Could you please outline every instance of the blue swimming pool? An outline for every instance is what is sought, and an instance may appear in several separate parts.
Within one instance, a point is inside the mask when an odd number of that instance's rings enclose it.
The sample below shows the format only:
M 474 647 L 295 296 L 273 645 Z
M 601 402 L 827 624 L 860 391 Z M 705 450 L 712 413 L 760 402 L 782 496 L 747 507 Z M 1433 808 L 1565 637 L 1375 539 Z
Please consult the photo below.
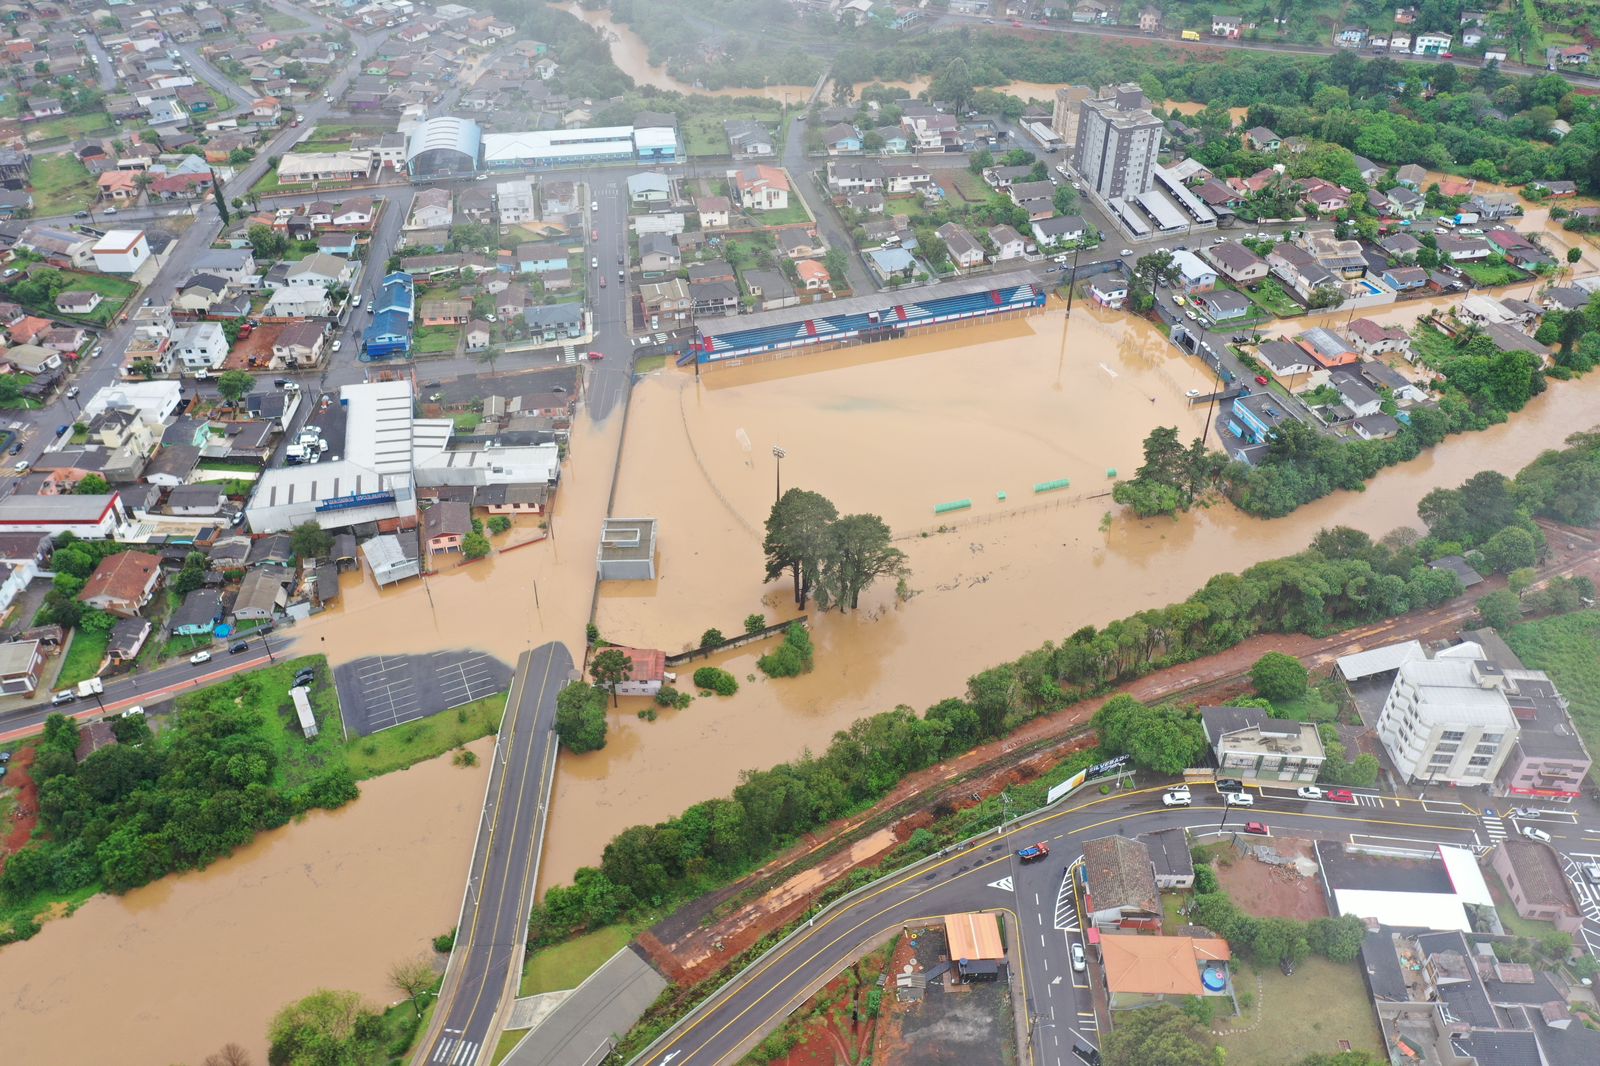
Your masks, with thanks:
M 1357 283 L 1371 295 L 1377 295 L 1381 294 L 1383 290 L 1371 282 L 1363 279 Z

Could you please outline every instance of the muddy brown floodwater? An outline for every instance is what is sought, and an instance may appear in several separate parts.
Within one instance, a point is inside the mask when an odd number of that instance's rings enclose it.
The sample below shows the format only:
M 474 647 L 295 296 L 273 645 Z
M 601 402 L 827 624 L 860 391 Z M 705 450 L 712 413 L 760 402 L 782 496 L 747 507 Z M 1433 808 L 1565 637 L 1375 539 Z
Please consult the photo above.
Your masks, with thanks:
M 354 990 L 384 1006 L 397 998 L 384 977 L 390 963 L 430 950 L 429 940 L 455 923 L 488 772 L 489 741 L 479 741 L 477 768 L 459 768 L 442 758 L 363 784 L 361 798 L 337 812 L 313 812 L 300 821 L 266 834 L 208 869 L 170 877 L 122 896 L 96 896 L 68 919 L 48 922 L 35 938 L 0 950 L 0 1034 L 7 1063 L 115 1063 L 127 1066 L 196 1063 L 231 1040 L 248 1048 L 256 1062 L 266 1062 L 266 1026 L 278 1008 L 320 987 Z
M 1556 385 L 1505 426 L 1452 439 L 1413 463 L 1381 473 L 1363 493 L 1340 493 L 1273 522 L 1248 519 L 1224 503 L 1175 520 L 1138 521 L 1110 504 L 1108 467 L 1129 474 L 1140 462 L 1142 437 L 1158 422 L 1198 431 L 1205 411 L 1187 409 L 1184 390 L 1207 384 L 1200 368 L 1144 323 L 1079 303 L 1063 348 L 1061 311 L 861 349 L 844 350 L 709 373 L 660 372 L 636 387 L 615 512 L 660 518 L 660 577 L 654 582 L 603 585 L 597 621 L 608 640 L 680 650 L 710 626 L 736 632 L 745 615 L 758 609 L 774 620 L 793 613 L 786 585 L 764 583 L 759 531 L 775 492 L 772 444 L 786 448 L 782 484 L 817 489 L 846 511 L 872 510 L 904 536 L 914 595 L 902 604 L 890 582 L 875 586 L 856 613 L 813 616 L 818 668 L 804 678 L 769 681 L 754 670 L 760 646 L 713 657 L 742 682 L 734 698 L 701 698 L 650 723 L 635 718 L 644 701 L 623 701 L 604 751 L 562 758 L 542 872 L 544 884 L 565 880 L 619 830 L 730 790 L 744 769 L 768 767 L 807 748 L 821 750 L 834 732 L 862 715 L 906 703 L 918 709 L 961 690 L 969 674 L 1077 629 L 1183 598 L 1213 575 L 1300 550 L 1320 527 L 1343 523 L 1377 534 L 1416 520 L 1417 498 L 1487 467 L 1510 473 L 1570 434 L 1600 421 L 1600 377 Z M 937 524 L 933 504 L 971 497 L 974 509 L 945 517 L 952 532 L 916 535 Z M 1033 483 L 1071 478 L 1059 499 L 1033 497 Z

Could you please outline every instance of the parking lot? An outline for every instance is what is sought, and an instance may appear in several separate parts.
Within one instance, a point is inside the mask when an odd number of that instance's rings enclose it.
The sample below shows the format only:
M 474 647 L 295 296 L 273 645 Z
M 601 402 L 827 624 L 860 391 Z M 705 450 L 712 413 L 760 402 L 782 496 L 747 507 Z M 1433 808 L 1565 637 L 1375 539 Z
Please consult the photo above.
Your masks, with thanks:
M 340 666 L 334 672 L 347 729 L 363 737 L 469 703 L 509 688 L 512 668 L 485 653 L 464 650 L 402 656 L 371 656 Z

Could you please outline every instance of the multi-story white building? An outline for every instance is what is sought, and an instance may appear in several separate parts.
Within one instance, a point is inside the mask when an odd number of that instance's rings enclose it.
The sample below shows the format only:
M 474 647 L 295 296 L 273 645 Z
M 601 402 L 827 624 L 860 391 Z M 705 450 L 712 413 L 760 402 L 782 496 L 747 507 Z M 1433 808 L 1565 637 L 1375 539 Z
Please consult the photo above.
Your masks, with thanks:
M 229 345 L 220 323 L 212 321 L 204 321 L 177 326 L 173 331 L 171 348 L 186 371 L 213 370 L 222 364 L 229 352 Z
M 1144 107 L 1142 94 L 1133 86 L 1132 91 L 1114 89 L 1105 97 L 1082 101 L 1073 165 L 1091 189 L 1104 200 L 1131 199 L 1151 189 L 1154 183 L 1154 172 L 1163 134 L 1163 123 Z
M 499 221 L 503 226 L 537 220 L 537 202 L 531 181 L 520 179 L 496 183 L 496 196 Z
M 1414 660 L 1402 663 L 1377 721 L 1378 734 L 1398 772 L 1412 782 L 1476 786 L 1491 786 L 1518 739 L 1519 726 L 1507 695 L 1508 682 L 1504 670 L 1493 663 L 1465 655 L 1453 658 L 1448 650 L 1433 660 Z M 1462 650 L 1477 651 L 1476 645 L 1464 645 Z

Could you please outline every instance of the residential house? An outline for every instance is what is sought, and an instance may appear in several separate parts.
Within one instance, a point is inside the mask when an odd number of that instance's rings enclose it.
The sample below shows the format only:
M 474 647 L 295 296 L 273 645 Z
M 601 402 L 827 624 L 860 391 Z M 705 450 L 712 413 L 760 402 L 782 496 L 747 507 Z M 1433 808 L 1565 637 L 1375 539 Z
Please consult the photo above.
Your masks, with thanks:
M 515 256 L 518 272 L 540 274 L 569 268 L 569 254 L 567 248 L 553 242 L 530 242 L 517 245 Z
M 774 138 L 764 125 L 758 122 L 747 120 L 726 120 L 723 125 L 732 156 L 736 159 L 743 159 L 769 157 L 775 154 Z
M 69 290 L 60 293 L 56 298 L 56 310 L 64 315 L 83 316 L 91 313 L 103 302 L 100 293 L 89 290 Z
M 807 259 L 796 262 L 796 273 L 802 289 L 807 292 L 831 292 L 831 281 L 829 272 L 825 265 L 813 259 Z
M 1220 16 L 1213 16 L 1211 27 L 1211 36 L 1227 39 L 1238 39 L 1242 31 L 1242 23 L 1240 19 L 1234 17 Z
M 1399 167 L 1396 171 L 1395 178 L 1400 184 L 1420 193 L 1427 179 L 1426 170 L 1418 164 L 1407 164 Z
M 470 352 L 485 351 L 489 346 L 491 338 L 492 328 L 488 322 L 480 320 L 473 320 L 468 325 L 464 333 L 465 349 Z
M 327 316 L 332 312 L 327 290 L 309 286 L 292 288 L 284 287 L 274 290 L 267 303 L 262 310 L 263 315 L 270 318 L 302 319 Z
M 763 311 L 795 306 L 799 304 L 799 298 L 794 288 L 783 275 L 777 272 L 752 269 L 743 271 L 741 279 L 747 294 L 755 300 L 755 309 Z M 803 260 L 797 267 L 811 262 Z
M 1296 180 L 1296 185 L 1300 189 L 1302 201 L 1314 207 L 1317 211 L 1325 214 L 1341 211 L 1349 205 L 1349 190 L 1320 178 L 1305 178 Z
M 1159 930 L 1162 922 L 1162 910 L 1152 862 L 1147 847 L 1133 838 L 1115 835 L 1090 839 L 1083 842 L 1083 907 L 1092 926 L 1098 930 L 1134 929 Z
M 1412 50 L 1415 55 L 1437 56 L 1449 51 L 1453 43 L 1453 34 L 1424 31 L 1414 35 Z
M 1412 219 L 1418 218 L 1426 208 L 1426 199 L 1420 193 L 1404 186 L 1396 186 L 1383 195 L 1389 213 L 1403 218 Z
M 1263 342 L 1256 348 L 1255 357 L 1271 372 L 1269 373 L 1293 391 L 1297 391 L 1301 388 L 1314 388 L 1327 382 L 1327 372 L 1311 359 L 1305 349 L 1298 345 L 1282 339 L 1272 339 Z
M 1216 323 L 1221 324 L 1244 318 L 1249 314 L 1252 306 L 1249 300 L 1239 293 L 1228 289 L 1195 292 L 1191 301 L 1200 308 Z
M 652 234 L 639 237 L 639 260 L 641 269 L 647 272 L 658 273 L 677 268 L 681 262 L 681 257 L 676 244 L 669 236 L 657 234 Z
M 1394 326 L 1384 326 L 1365 318 L 1350 321 L 1345 328 L 1351 339 L 1355 350 L 1364 356 L 1370 357 L 1387 352 L 1399 352 L 1407 355 L 1410 350 L 1410 337 L 1404 329 Z
M 574 303 L 560 303 L 547 305 L 537 305 L 526 308 L 521 312 L 525 323 L 534 337 L 549 342 L 578 338 L 584 334 L 584 318 L 582 305 Z
M 1454 262 L 1473 261 L 1487 259 L 1493 251 L 1487 241 L 1479 237 L 1463 237 L 1452 234 L 1441 234 L 1436 238 L 1438 251 Z
M 1272 717 L 1267 711 L 1257 708 L 1202 706 L 1200 712 L 1207 739 L 1218 765 L 1218 776 L 1257 782 L 1310 784 L 1315 781 L 1325 759 L 1325 752 L 1315 724 Z
M 691 281 L 688 287 L 694 313 L 697 317 L 732 314 L 737 313 L 739 304 L 739 290 L 732 281 L 715 281 L 695 282 Z
M 1204 248 L 1200 254 L 1211 263 L 1220 274 L 1239 284 L 1256 282 L 1266 277 L 1269 270 L 1268 262 L 1237 241 L 1228 241 L 1221 244 L 1214 244 Z
M 648 282 L 640 285 L 639 290 L 643 313 L 653 318 L 680 320 L 688 318 L 693 306 L 686 283 L 682 279 L 672 278 L 659 282 Z
M 45 660 L 39 639 L 12 641 L 0 644 L 0 695 L 15 695 L 30 696 L 37 690 Z
M 829 189 L 837 195 L 847 195 L 873 191 L 882 192 L 884 187 L 883 165 L 875 161 L 843 162 L 830 160 L 826 165 L 826 180 Z
M 326 339 L 323 327 L 317 323 L 305 321 L 298 321 L 287 324 L 273 341 L 271 369 L 314 367 L 319 363 Z
M 1334 275 L 1320 265 L 1308 252 L 1296 245 L 1283 243 L 1274 247 L 1267 259 L 1270 272 L 1288 284 L 1292 290 L 1307 300 L 1317 289 L 1337 284 Z
M 1017 231 L 1008 225 L 1001 224 L 990 228 L 987 235 L 995 249 L 994 258 L 998 261 L 1023 257 L 1026 251 L 1026 241 Z
M 862 137 L 855 127 L 846 123 L 838 123 L 824 130 L 822 136 L 826 153 L 832 156 L 859 153 L 862 149 Z
M 1281 139 L 1272 129 L 1262 126 L 1257 126 L 1245 132 L 1244 137 L 1245 144 L 1256 151 L 1265 152 L 1277 151 L 1281 146 Z
M 1119 273 L 1111 273 L 1094 277 L 1089 283 L 1089 295 L 1098 303 L 1111 309 L 1121 309 L 1129 294 L 1128 284 Z
M 227 356 L 229 345 L 220 323 L 213 321 L 181 324 L 173 329 L 171 350 L 187 372 L 210 371 L 219 368 Z
M 440 552 L 459 551 L 466 536 L 472 532 L 471 508 L 468 503 L 452 501 L 441 501 L 423 511 L 421 517 L 421 542 L 426 553 L 430 555 Z
M 778 231 L 776 242 L 779 252 L 789 259 L 798 259 L 821 255 L 826 248 L 815 234 L 803 228 L 791 227 Z
M 846 195 L 846 205 L 850 210 L 870 215 L 883 215 L 886 209 L 886 201 L 882 193 L 875 191 L 863 192 Z
M 1559 62 L 1563 65 L 1570 66 L 1586 66 L 1590 64 L 1592 57 L 1592 50 L 1588 44 L 1580 43 L 1561 49 L 1558 53 Z
M 80 602 L 122 617 L 133 617 L 149 602 L 160 580 L 159 556 L 131 549 L 103 558 L 76 597 Z
M 726 228 L 730 221 L 731 203 L 727 197 L 718 196 L 696 198 L 695 203 L 702 229 Z
M 324 289 L 349 286 L 355 276 L 356 266 L 351 261 L 316 251 L 291 265 L 284 276 L 289 287 L 312 286 Z
M 471 317 L 471 301 L 457 297 L 441 297 L 424 298 L 420 301 L 419 312 L 422 326 L 443 326 L 465 324 Z
M 666 204 L 671 200 L 671 180 L 664 174 L 652 172 L 628 175 L 627 185 L 630 202 L 636 205 Z
M 1062 245 L 1069 245 L 1084 239 L 1088 233 L 1088 225 L 1080 215 L 1066 215 L 1047 218 L 1032 223 L 1030 227 L 1037 245 L 1041 248 L 1052 248 Z
M 411 211 L 403 228 L 408 231 L 430 229 L 448 228 L 454 221 L 453 199 L 449 190 L 441 188 L 428 188 L 415 193 Z
M 1210 265 L 1192 252 L 1185 249 L 1177 249 L 1172 254 L 1172 264 L 1179 272 L 1179 283 L 1185 292 L 1192 293 L 1209 291 L 1217 285 L 1217 273 Z
M 780 169 L 759 164 L 739 169 L 732 177 L 731 185 L 741 206 L 750 211 L 783 210 L 788 207 L 790 187 L 787 175 Z
M 232 615 L 236 621 L 270 620 L 285 607 L 287 600 L 284 571 L 277 567 L 260 567 L 248 570 L 242 580 L 232 608 Z

